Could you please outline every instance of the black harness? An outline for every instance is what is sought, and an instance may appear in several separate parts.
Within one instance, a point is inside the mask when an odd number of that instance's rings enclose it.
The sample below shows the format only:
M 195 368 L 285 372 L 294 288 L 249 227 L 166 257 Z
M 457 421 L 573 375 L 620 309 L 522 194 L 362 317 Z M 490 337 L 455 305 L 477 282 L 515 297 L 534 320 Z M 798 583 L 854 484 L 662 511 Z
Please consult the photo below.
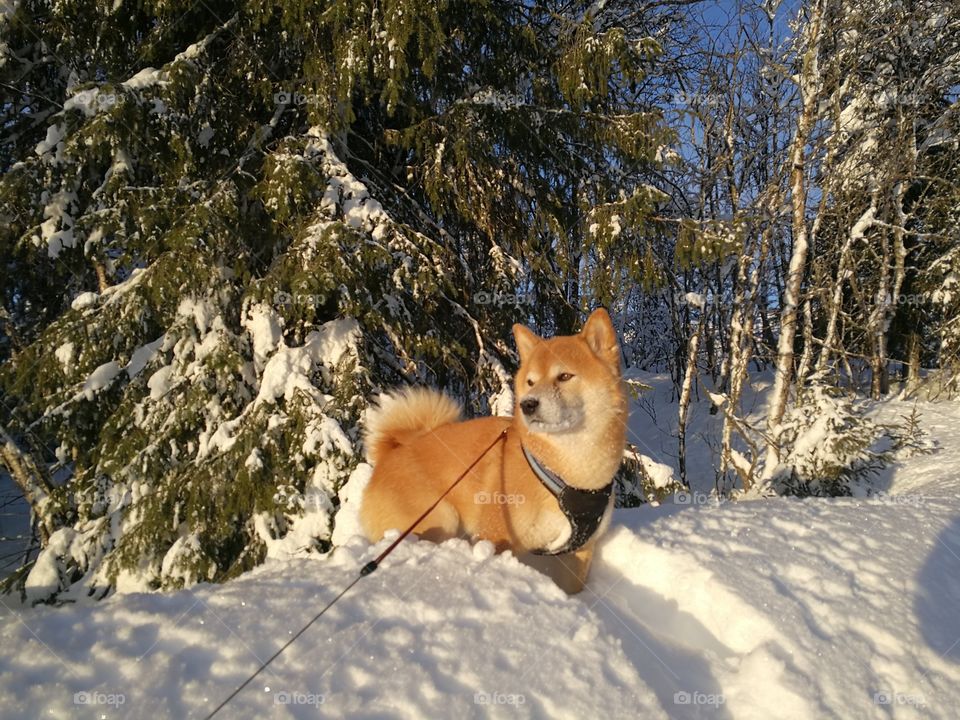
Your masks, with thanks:
M 571 534 L 568 540 L 561 548 L 554 550 L 533 550 L 536 555 L 558 555 L 573 552 L 580 549 L 599 528 L 609 502 L 613 481 L 601 488 L 594 490 L 579 489 L 569 485 L 557 474 L 545 466 L 525 448 L 521 445 L 525 457 L 531 469 L 548 491 L 556 498 L 561 510 L 571 526 Z

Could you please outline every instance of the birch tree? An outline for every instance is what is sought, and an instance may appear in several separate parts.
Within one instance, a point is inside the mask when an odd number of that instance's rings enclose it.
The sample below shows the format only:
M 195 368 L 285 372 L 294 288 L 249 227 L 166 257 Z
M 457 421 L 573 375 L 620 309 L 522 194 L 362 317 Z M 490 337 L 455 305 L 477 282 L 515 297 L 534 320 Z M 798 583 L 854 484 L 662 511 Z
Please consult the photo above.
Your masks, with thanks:
M 778 341 L 774 383 L 768 408 L 767 429 L 772 441 L 769 445 L 765 469 L 767 476 L 773 472 L 779 459 L 779 448 L 775 439 L 789 401 L 790 385 L 793 377 L 794 349 L 798 310 L 809 248 L 808 240 L 807 207 L 808 188 L 807 184 L 806 149 L 813 126 L 820 99 L 821 83 L 819 56 L 827 0 L 817 0 L 811 6 L 799 40 L 801 50 L 797 81 L 800 99 L 797 122 L 790 149 L 790 198 L 792 218 L 792 250 L 785 280 L 780 315 L 780 335 Z

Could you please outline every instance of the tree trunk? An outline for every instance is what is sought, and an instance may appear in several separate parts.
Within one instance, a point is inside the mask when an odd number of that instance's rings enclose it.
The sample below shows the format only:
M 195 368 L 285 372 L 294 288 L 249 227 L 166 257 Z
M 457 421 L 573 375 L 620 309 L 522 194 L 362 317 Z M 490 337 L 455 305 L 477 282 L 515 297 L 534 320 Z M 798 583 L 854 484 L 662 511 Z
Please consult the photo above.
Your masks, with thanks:
M 823 0 L 813 5 L 806 30 L 807 46 L 803 56 L 799 86 L 802 99 L 802 106 L 791 148 L 791 174 L 790 179 L 792 211 L 793 248 L 784 287 L 774 384 L 768 410 L 768 430 L 770 439 L 764 473 L 766 477 L 771 476 L 780 458 L 777 434 L 787 406 L 793 369 L 797 314 L 809 247 L 806 220 L 807 193 L 805 167 L 805 148 L 808 142 L 819 97 L 820 82 L 818 60 L 824 10 Z
M 850 257 L 853 244 L 863 239 L 865 231 L 874 223 L 876 209 L 875 197 L 869 208 L 862 214 L 849 233 L 841 249 L 837 272 L 827 310 L 828 314 L 828 321 L 822 349 L 817 363 L 816 370 L 818 374 L 824 372 L 837 340 L 837 324 L 841 309 L 843 294 L 843 288 L 849 276 Z
M 107 290 L 110 286 L 109 282 L 107 278 L 105 265 L 98 260 L 94 263 L 98 284 L 98 289 L 101 294 Z
M 18 487 L 29 505 L 36 521 L 41 546 L 45 546 L 55 528 L 50 511 L 52 485 L 43 468 L 36 461 L 30 453 L 21 449 L 2 426 L 0 426 L 0 463 L 6 467 L 11 477 Z
M 681 482 L 689 487 L 689 483 L 686 476 L 686 429 L 693 382 L 697 371 L 696 367 L 699 343 L 704 325 L 707 312 L 707 308 L 701 308 L 700 320 L 696 329 L 691 336 L 688 344 L 687 363 L 679 402 L 678 419 L 678 461 Z
M 906 383 L 907 392 L 913 392 L 919 384 L 920 380 L 921 346 L 920 335 L 915 331 L 910 333 L 909 341 L 908 364 Z

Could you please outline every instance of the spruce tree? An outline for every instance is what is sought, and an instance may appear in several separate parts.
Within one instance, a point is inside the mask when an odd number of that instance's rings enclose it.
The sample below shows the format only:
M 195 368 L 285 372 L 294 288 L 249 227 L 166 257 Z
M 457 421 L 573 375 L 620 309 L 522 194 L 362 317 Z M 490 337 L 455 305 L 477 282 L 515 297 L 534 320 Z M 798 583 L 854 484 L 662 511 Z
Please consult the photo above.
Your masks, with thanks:
M 511 406 L 509 328 L 514 320 L 536 321 L 544 331 L 568 331 L 590 301 L 610 301 L 623 281 L 637 276 L 643 228 L 663 196 L 642 179 L 668 138 L 659 115 L 638 102 L 658 50 L 630 3 L 425 2 L 111 2 L 21 0 L 0 19 L 0 82 L 4 128 L 0 188 L 0 421 L 6 466 L 32 503 L 42 553 L 7 583 L 36 602 L 80 591 L 100 596 L 115 588 L 167 588 L 232 577 L 266 558 L 328 549 L 340 488 L 361 459 L 362 412 L 376 392 L 401 382 L 442 386 L 479 412 L 503 411 Z

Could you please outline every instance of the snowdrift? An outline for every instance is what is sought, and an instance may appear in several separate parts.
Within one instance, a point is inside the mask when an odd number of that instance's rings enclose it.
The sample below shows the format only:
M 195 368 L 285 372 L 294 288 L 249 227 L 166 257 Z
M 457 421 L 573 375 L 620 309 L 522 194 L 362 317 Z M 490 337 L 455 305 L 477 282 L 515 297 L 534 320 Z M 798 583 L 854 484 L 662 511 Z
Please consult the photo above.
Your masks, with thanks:
M 363 580 L 223 711 L 222 717 L 375 718 L 472 717 L 519 718 L 953 718 L 960 703 L 960 474 L 956 412 L 929 405 L 927 427 L 944 449 L 895 467 L 889 492 L 867 499 L 775 499 L 723 504 L 693 492 L 680 504 L 618 511 L 586 591 L 572 599 L 509 555 L 494 555 L 489 544 L 404 542 L 376 573 Z M 3 610 L 0 698 L 5 718 L 78 717 L 180 718 L 205 716 L 327 602 L 378 549 L 355 537 L 355 500 L 367 475 L 357 472 L 337 522 L 338 548 L 327 557 L 275 560 L 224 586 L 201 585 L 173 594 L 120 594 L 99 603 Z

